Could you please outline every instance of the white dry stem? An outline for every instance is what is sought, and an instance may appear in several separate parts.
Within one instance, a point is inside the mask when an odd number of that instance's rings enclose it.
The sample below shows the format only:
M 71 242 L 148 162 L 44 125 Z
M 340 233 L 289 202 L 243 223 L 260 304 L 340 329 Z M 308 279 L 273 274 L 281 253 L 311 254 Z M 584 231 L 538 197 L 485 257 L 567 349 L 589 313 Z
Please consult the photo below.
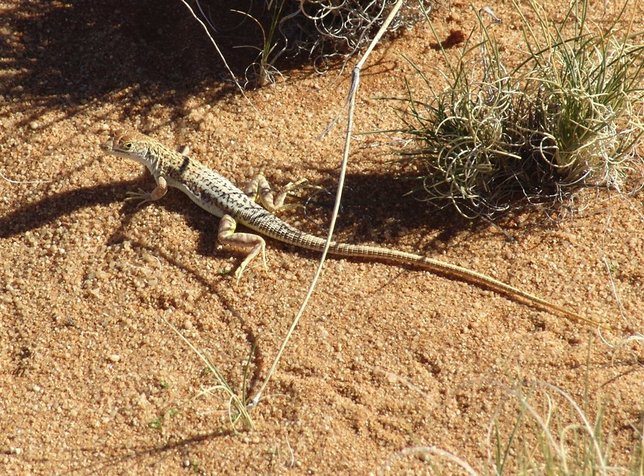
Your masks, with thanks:
M 207 35 L 223 62 L 227 70 L 234 82 L 237 87 L 240 91 L 243 97 L 246 99 L 256 112 L 259 112 L 247 96 L 243 88 L 236 78 L 220 49 L 210 33 L 206 24 L 199 18 L 191 7 L 186 0 L 180 0 L 188 9 L 192 15 L 200 24 L 203 28 Z M 201 11 L 201 6 L 198 4 L 199 7 Z
M 36 184 L 49 183 L 52 181 L 50 180 L 15 180 L 7 177 L 0 172 L 0 178 L 11 184 Z
M 344 183 L 350 150 L 351 135 L 353 128 L 353 119 L 355 107 L 355 102 L 359 86 L 361 69 L 371 53 L 384 34 L 403 4 L 403 0 L 398 0 L 360 60 L 353 69 L 351 86 L 348 95 L 347 127 L 335 202 L 327 236 L 325 247 L 320 258 L 319 263 L 304 299 L 280 347 L 266 378 L 255 396 L 249 404 L 251 408 L 257 405 L 261 399 L 263 393 L 274 373 L 295 329 L 307 306 L 319 279 L 332 239 L 341 202 Z

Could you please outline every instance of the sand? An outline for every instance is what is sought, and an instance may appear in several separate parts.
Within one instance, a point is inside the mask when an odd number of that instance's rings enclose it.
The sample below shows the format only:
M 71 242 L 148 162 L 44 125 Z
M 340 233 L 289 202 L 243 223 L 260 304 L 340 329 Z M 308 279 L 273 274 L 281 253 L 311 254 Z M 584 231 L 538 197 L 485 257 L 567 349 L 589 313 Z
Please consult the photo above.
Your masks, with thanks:
M 305 188 L 290 202 L 304 205 L 286 213 L 284 219 L 312 233 L 324 235 L 332 206 L 343 142 L 342 120 L 323 141 L 318 137 L 343 108 L 353 62 L 319 74 L 306 62 L 285 66 L 275 84 L 239 94 L 213 50 L 180 3 L 131 2 L 24 2 L 0 1 L 2 66 L 0 91 L 0 472 L 7 474 L 283 474 L 427 473 L 433 467 L 454 475 L 460 469 L 426 448 L 437 448 L 468 462 L 477 472 L 492 471 L 496 428 L 507 443 L 524 397 L 544 419 L 548 401 L 553 405 L 552 432 L 558 441 L 566 424 L 582 424 L 579 414 L 559 390 L 576 402 L 592 424 L 602 411 L 602 441 L 610 443 L 610 464 L 629 468 L 642 446 L 644 381 L 642 341 L 626 338 L 642 332 L 643 282 L 642 198 L 587 188 L 557 212 L 539 209 L 504 218 L 496 224 L 463 222 L 453 211 L 438 211 L 405 194 L 407 183 L 392 180 L 396 136 L 381 134 L 355 136 L 338 230 L 339 239 L 420 253 L 481 271 L 619 329 L 602 333 L 466 283 L 413 268 L 355 260 L 329 259 L 312 299 L 259 405 L 252 410 L 253 431 L 229 424 L 226 395 L 200 393 L 217 384 L 203 362 L 171 328 L 170 322 L 197 348 L 205 352 L 236 391 L 247 373 L 248 394 L 256 393 L 302 300 L 317 263 L 317 255 L 269 241 L 267 272 L 255 261 L 238 285 L 231 274 L 241 255 L 216 247 L 217 221 L 174 189 L 161 201 L 138 209 L 123 200 L 127 191 L 154 187 L 139 165 L 104 154 L 98 146 L 115 126 L 134 128 L 170 145 L 188 144 L 194 156 L 239 184 L 262 171 L 277 187 L 300 177 L 321 188 Z M 378 98 L 403 95 L 404 78 L 419 86 L 405 55 L 443 88 L 437 68 L 444 66 L 429 27 L 420 25 L 379 46 L 364 68 L 356 115 L 356 133 L 401 127 L 394 105 Z M 469 33 L 477 23 L 471 6 L 458 2 L 442 8 L 433 19 L 439 37 L 448 38 L 451 30 Z M 503 23 L 494 27 L 509 61 L 518 57 L 518 17 L 504 2 L 489 3 Z M 535 445 L 534 419 L 528 415 L 508 460 L 509 475 L 521 464 L 522 447 Z M 601 24 L 619 9 L 610 2 L 590 12 Z M 643 7 L 630 6 L 635 31 L 642 31 Z M 547 1 L 553 19 L 561 19 L 561 2 Z M 249 52 L 225 49 L 242 62 Z

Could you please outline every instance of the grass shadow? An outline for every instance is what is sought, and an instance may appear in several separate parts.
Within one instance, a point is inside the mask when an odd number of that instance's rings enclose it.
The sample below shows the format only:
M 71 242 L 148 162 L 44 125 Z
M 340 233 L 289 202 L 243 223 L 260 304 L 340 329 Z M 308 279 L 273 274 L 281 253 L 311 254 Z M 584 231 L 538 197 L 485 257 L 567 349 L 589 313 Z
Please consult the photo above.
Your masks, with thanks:
M 457 237 L 479 235 L 491 229 L 495 232 L 503 234 L 506 240 L 512 242 L 520 235 L 556 226 L 557 220 L 544 218 L 544 211 L 533 205 L 529 207 L 518 198 L 515 208 L 493 219 L 481 218 L 474 220 L 464 218 L 451 207 L 437 205 L 418 198 L 422 194 L 409 193 L 417 185 L 405 177 L 394 178 L 390 172 L 348 174 L 336 228 L 339 240 L 357 243 L 367 241 L 380 242 L 384 245 L 395 244 L 403 236 L 412 232 L 421 232 L 423 236 L 434 234 L 433 240 L 426 245 L 425 252 L 442 249 Z M 324 171 L 330 178 L 319 184 L 323 190 L 310 196 L 305 202 L 305 213 L 313 222 L 322 224 L 314 233 L 326 235 L 326 226 L 334 203 L 336 182 L 335 171 Z M 519 216 L 521 225 L 516 224 Z
M 209 85 L 209 100 L 213 102 L 237 91 L 222 61 L 201 27 L 181 2 L 159 2 L 152 0 L 94 2 L 90 0 L 79 0 L 74 2 L 17 2 L 0 12 L 0 23 L 6 26 L 7 34 L 0 36 L 0 55 L 3 59 L 3 79 L 0 83 L 0 93 L 9 105 L 9 115 L 14 109 L 27 110 L 22 123 L 28 123 L 49 107 L 65 105 L 67 115 L 71 115 L 93 100 L 115 93 L 123 94 L 123 116 L 134 113 L 141 114 L 158 102 L 179 105 Z M 207 3 L 211 10 L 206 12 L 217 30 L 213 36 L 235 74 L 242 77 L 247 67 L 256 60 L 262 37 L 261 28 L 251 19 L 232 10 L 248 11 L 255 17 L 261 17 L 263 8 L 250 0 L 217 0 Z M 299 66 L 291 60 L 289 67 Z

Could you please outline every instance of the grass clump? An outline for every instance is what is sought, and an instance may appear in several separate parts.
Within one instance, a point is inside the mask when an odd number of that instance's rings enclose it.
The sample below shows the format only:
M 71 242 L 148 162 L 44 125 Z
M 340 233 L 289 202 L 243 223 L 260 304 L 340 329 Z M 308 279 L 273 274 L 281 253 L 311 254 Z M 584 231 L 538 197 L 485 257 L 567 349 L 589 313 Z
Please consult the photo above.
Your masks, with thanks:
M 276 71 L 275 65 L 278 59 L 283 56 L 291 58 L 304 55 L 314 59 L 314 64 L 319 67 L 332 58 L 347 58 L 366 48 L 374 38 L 390 13 L 395 7 L 398 0 L 265 0 L 266 15 L 270 18 L 270 27 L 263 30 L 263 44 L 258 59 L 260 85 L 264 84 L 272 73 Z M 436 0 L 407 0 L 393 20 L 388 25 L 387 32 L 391 34 L 411 26 L 426 17 Z
M 641 475 L 644 470 L 644 440 L 642 427 L 633 427 L 633 451 L 622 461 L 618 463 L 611 449 L 617 432 L 607 421 L 606 406 L 599 402 L 593 416 L 589 409 L 590 403 L 588 395 L 584 396 L 583 404 L 578 403 L 569 393 L 556 386 L 543 382 L 517 382 L 498 409 L 490 424 L 486 441 L 487 459 L 475 465 L 456 454 L 435 446 L 421 446 L 405 448 L 392 456 L 383 467 L 382 474 L 401 473 L 407 465 L 418 470 L 420 466 L 411 458 L 420 459 L 431 474 L 466 474 L 471 476 L 534 475 L 562 476 L 627 475 Z
M 640 84 L 643 65 L 644 46 L 629 43 L 638 36 L 626 34 L 619 40 L 615 34 L 617 22 L 623 19 L 623 10 L 612 24 L 602 29 L 591 29 L 587 0 L 573 1 L 560 24 L 546 20 L 545 13 L 533 1 L 528 4 L 537 18 L 534 26 L 514 2 L 522 20 L 523 44 L 528 57 L 512 70 L 506 67 L 491 29 L 479 15 L 481 41 L 474 46 L 470 38 L 455 64 L 450 62 L 445 51 L 441 50 L 449 66 L 447 73 L 448 87 L 440 93 L 432 92 L 432 83 L 417 69 L 429 92 L 429 100 L 422 100 L 408 87 L 403 131 L 411 137 L 411 148 L 402 152 L 403 158 L 417 171 L 423 198 L 443 206 L 451 204 L 464 216 L 471 218 L 493 215 L 530 202 L 561 202 L 575 187 L 586 184 L 601 184 L 620 190 L 629 170 L 637 166 L 636 144 L 643 130 L 640 107 L 644 98 Z M 470 56 L 480 53 L 480 59 L 470 62 Z
M 236 432 L 241 429 L 242 431 L 254 429 L 254 425 L 247 407 L 249 402 L 248 391 L 248 370 L 250 366 L 250 357 L 252 350 L 244 367 L 244 375 L 242 383 L 239 390 L 235 391 L 220 371 L 207 355 L 196 347 L 173 325 L 164 316 L 162 319 L 188 346 L 202 361 L 205 365 L 206 371 L 214 377 L 215 385 L 202 389 L 200 395 L 209 395 L 222 394 L 227 400 L 227 410 L 228 422 L 232 430 Z M 159 429 L 163 421 L 163 418 L 158 421 Z
M 245 71 L 246 83 L 259 86 L 272 82 L 275 76 L 281 74 L 277 65 L 285 60 L 306 56 L 313 59 L 317 68 L 326 61 L 334 57 L 346 58 L 368 46 L 395 7 L 398 0 L 264 0 L 257 2 L 232 2 L 233 6 L 229 10 L 240 18 L 239 22 L 227 30 L 229 35 L 239 32 L 243 32 L 242 41 L 250 40 L 250 44 L 235 44 L 233 48 L 248 48 L 256 52 L 255 58 Z M 387 28 L 390 33 L 409 27 L 426 17 L 435 0 L 406 0 L 399 12 Z M 200 22 L 210 38 L 221 30 L 220 19 L 211 13 L 227 7 L 214 0 L 194 0 L 195 10 L 190 7 L 192 1 L 182 0 Z M 259 42 L 252 39 L 258 34 Z
M 611 431 L 606 432 L 605 407 L 600 405 L 594 418 L 566 392 L 553 385 L 535 382 L 527 395 L 519 388 L 514 391 L 514 399 L 509 399 L 517 406 L 514 412 L 514 422 L 501 426 L 502 415 L 497 416 L 490 428 L 488 436 L 488 461 L 492 474 L 501 475 L 506 474 L 589 475 L 629 474 L 631 469 L 639 475 L 643 468 L 641 459 L 642 441 L 641 434 L 627 466 L 617 465 L 611 462 Z
M 398 0 L 347 0 L 339 2 L 335 0 L 301 0 L 292 4 L 297 6 L 297 12 L 293 18 L 298 22 L 303 34 L 299 39 L 299 47 L 309 53 L 322 52 L 329 54 L 353 53 L 368 45 L 374 37 L 395 5 Z M 388 32 L 395 32 L 401 28 L 410 27 L 424 16 L 434 2 L 430 0 L 408 0 L 403 4 L 402 8 L 388 27 Z

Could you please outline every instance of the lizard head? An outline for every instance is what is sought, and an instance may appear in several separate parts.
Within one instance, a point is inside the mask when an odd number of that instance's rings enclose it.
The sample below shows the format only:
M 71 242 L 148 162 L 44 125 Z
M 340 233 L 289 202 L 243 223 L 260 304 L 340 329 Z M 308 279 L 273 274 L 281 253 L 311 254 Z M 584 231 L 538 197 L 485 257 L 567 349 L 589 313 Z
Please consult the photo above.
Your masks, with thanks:
M 111 154 L 135 160 L 144 163 L 147 154 L 149 149 L 149 142 L 145 136 L 136 132 L 125 132 L 117 131 L 104 143 L 100 145 L 102 149 Z

